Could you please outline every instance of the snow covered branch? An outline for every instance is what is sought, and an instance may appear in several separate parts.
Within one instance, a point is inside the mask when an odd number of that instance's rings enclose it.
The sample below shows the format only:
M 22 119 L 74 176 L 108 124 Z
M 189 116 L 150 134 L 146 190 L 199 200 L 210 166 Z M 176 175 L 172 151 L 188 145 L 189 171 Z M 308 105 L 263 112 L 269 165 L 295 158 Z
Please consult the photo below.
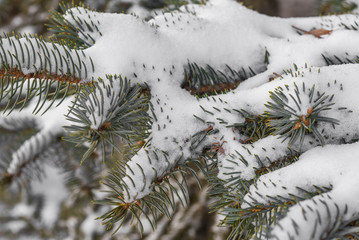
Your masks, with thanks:
M 113 194 L 98 203 L 115 206 L 112 210 L 102 216 L 102 221 L 110 227 L 117 222 L 123 222 L 128 213 L 138 220 L 140 230 L 144 229 L 139 215 L 143 215 L 155 229 L 158 212 L 169 216 L 168 206 L 173 206 L 175 194 L 183 202 L 187 201 L 186 174 L 197 176 L 192 163 L 211 179 L 214 165 L 217 173 L 214 191 L 223 201 L 218 202 L 224 216 L 223 223 L 234 226 L 231 236 L 240 238 L 315 239 L 331 238 L 354 233 L 358 228 L 347 228 L 350 223 L 358 219 L 359 207 L 355 200 L 359 195 L 354 185 L 358 168 L 356 148 L 359 132 L 359 117 L 357 76 L 359 71 L 358 58 L 358 15 L 282 19 L 261 15 L 231 0 L 211 0 L 205 5 L 186 5 L 175 11 L 158 15 L 147 21 L 133 15 L 97 13 L 81 7 L 64 10 L 65 15 L 55 14 L 55 29 L 62 44 L 48 43 L 38 39 L 9 37 L 2 40 L 0 53 L 2 66 L 1 76 L 11 82 L 3 89 L 12 99 L 15 95 L 14 86 L 24 86 L 24 81 L 34 78 L 45 79 L 54 74 L 53 80 L 75 83 L 92 83 L 87 86 L 79 86 L 72 101 L 60 103 L 69 108 L 54 112 L 58 116 L 68 114 L 58 126 L 64 126 L 69 135 L 67 140 L 89 147 L 82 160 L 95 151 L 102 150 L 105 159 L 107 155 L 106 146 L 119 151 L 115 141 L 117 137 L 127 140 L 132 148 L 130 159 L 121 160 L 106 182 Z M 37 97 L 46 96 L 47 88 L 41 85 L 30 89 L 41 89 Z M 13 173 L 20 161 L 14 154 L 14 162 L 9 168 Z M 20 150 L 29 149 L 32 145 L 26 144 Z M 50 129 L 46 133 L 53 134 L 54 130 Z

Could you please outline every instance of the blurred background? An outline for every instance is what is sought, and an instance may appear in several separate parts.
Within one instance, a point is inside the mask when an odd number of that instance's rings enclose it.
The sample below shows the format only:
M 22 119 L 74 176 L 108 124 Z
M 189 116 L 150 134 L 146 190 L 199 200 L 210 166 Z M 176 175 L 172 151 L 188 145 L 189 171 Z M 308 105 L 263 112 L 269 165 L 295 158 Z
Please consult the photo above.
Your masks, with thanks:
M 59 143 L 41 156 L 39 176 L 24 188 L 17 186 L 12 186 L 6 189 L 0 189 L 0 240 L 14 239 L 19 240 L 25 239 L 38 240 L 42 239 L 77 240 L 97 240 L 110 239 L 133 240 L 141 239 L 136 228 L 127 224 L 114 236 L 109 232 L 94 219 L 106 211 L 105 207 L 93 205 L 90 201 L 101 197 L 99 180 L 111 166 L 111 160 L 105 167 L 100 160 L 85 164 L 80 167 L 78 161 L 84 148 L 79 151 L 64 143 Z M 194 179 L 189 180 L 191 204 L 187 209 L 179 208 L 174 209 L 176 214 L 172 221 L 165 218 L 160 219 L 157 230 L 153 233 L 147 225 L 143 239 L 152 240 L 225 240 L 229 230 L 222 228 L 217 228 L 218 216 L 214 214 L 209 214 L 208 205 L 210 201 L 206 196 L 205 189 L 200 192 Z M 60 2 L 79 4 L 78 0 L 0 0 L 0 32 L 40 34 L 47 38 L 51 35 L 46 26 L 49 24 L 49 11 L 61 11 L 59 7 Z M 347 13 L 356 8 L 355 0 L 237 0 L 250 8 L 267 15 L 283 17 L 301 17 Z M 187 2 L 186 0 L 86 0 L 82 2 L 90 8 L 98 11 L 115 13 L 132 12 L 143 18 L 150 18 L 154 11 L 165 7 L 172 8 Z M 12 149 L 17 149 L 23 141 L 35 133 L 33 129 L 25 128 L 18 131 L 9 131 L 0 128 L 0 157 L 1 161 L 6 158 L 5 153 Z M 76 169 L 78 176 L 67 176 L 66 172 L 68 167 Z M 68 162 L 67 166 L 60 165 L 64 158 Z M 50 159 L 53 164 L 43 165 Z M 197 3 L 201 0 L 192 0 Z M 12 157 L 10 152 L 7 158 Z
M 0 30 L 7 32 L 20 32 L 37 33 L 42 34 L 46 33 L 46 24 L 49 14 L 49 10 L 58 10 L 59 2 L 73 2 L 78 5 L 79 0 L 67 0 L 63 1 L 59 0 L 0 0 Z M 286 17 L 304 17 L 348 12 L 355 8 L 355 0 L 237 0 L 248 7 L 265 14 L 273 16 Z M 150 15 L 150 10 L 157 9 L 173 4 L 181 4 L 189 0 L 85 0 L 81 2 L 90 7 L 99 11 L 116 13 L 125 12 L 134 12 L 138 15 L 143 16 Z

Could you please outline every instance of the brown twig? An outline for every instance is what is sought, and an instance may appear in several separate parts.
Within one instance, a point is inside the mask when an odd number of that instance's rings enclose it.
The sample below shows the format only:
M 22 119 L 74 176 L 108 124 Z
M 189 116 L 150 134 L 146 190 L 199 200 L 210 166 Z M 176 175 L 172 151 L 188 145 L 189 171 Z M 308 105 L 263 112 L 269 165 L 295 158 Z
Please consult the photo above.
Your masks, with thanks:
M 52 74 L 46 71 L 42 72 L 24 74 L 24 73 L 17 69 L 0 69 L 0 77 L 11 77 L 29 79 L 33 78 L 42 79 L 48 79 L 56 81 L 71 83 L 79 83 L 83 80 L 75 76 L 63 75 Z

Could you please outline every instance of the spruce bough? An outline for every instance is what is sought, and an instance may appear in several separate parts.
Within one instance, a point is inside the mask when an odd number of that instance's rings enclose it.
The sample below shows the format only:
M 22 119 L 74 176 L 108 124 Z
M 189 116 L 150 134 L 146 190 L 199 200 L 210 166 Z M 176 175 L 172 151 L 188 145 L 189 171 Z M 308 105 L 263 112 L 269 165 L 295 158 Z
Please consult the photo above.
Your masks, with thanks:
M 201 185 L 201 175 L 206 178 L 210 188 L 208 194 L 213 200 L 210 207 L 222 215 L 220 224 L 231 227 L 230 239 L 332 239 L 357 237 L 359 212 L 357 180 L 359 118 L 357 73 L 359 68 L 355 63 L 358 55 L 357 44 L 359 39 L 357 15 L 333 16 L 303 19 L 281 19 L 260 15 L 231 0 L 213 0 L 203 3 L 186 5 L 156 14 L 147 21 L 134 15 L 98 13 L 82 7 L 62 6 L 63 14 L 53 13 L 52 42 L 48 42 L 38 36 L 5 34 L 0 40 L 1 78 L 0 96 L 3 115 L 0 120 L 3 129 L 17 129 L 30 121 L 37 132 L 14 151 L 3 170 L 1 185 L 10 185 L 32 174 L 26 174 L 47 148 L 63 139 L 87 150 L 78 160 L 84 168 L 94 156 L 106 163 L 115 157 L 115 164 L 101 183 L 107 194 L 96 200 L 94 204 L 109 205 L 111 210 L 98 217 L 107 227 L 117 231 L 129 215 L 141 233 L 147 222 L 155 231 L 160 215 L 170 218 L 177 203 L 187 207 L 189 200 L 188 179 L 189 174 Z M 121 146 L 120 141 L 126 142 L 126 149 Z

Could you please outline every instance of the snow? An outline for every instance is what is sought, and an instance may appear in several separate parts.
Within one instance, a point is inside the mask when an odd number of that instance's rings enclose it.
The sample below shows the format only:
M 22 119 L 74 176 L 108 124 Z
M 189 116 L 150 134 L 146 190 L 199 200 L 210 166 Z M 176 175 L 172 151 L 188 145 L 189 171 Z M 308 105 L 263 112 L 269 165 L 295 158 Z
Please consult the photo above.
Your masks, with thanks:
M 247 208 L 252 203 L 270 203 L 271 197 L 284 196 L 282 197 L 292 198 L 290 194 L 297 196 L 306 196 L 299 188 L 314 191 L 313 185 L 330 187 L 331 185 L 333 190 L 326 194 L 320 195 L 308 200 L 302 201 L 300 205 L 296 205 L 291 208 L 287 214 L 287 217 L 280 220 L 278 226 L 273 229 L 272 233 L 281 239 L 287 239 L 287 232 L 291 235 L 296 235 L 297 239 L 319 239 L 319 233 L 333 221 L 325 210 L 325 205 L 320 206 L 319 213 L 324 222 L 323 224 L 319 224 L 316 236 L 311 238 L 311 235 L 314 230 L 314 222 L 319 220 L 315 212 L 308 211 L 310 205 L 313 209 L 317 209 L 316 204 L 313 200 L 319 201 L 323 199 L 329 200 L 329 208 L 332 215 L 335 215 L 336 208 L 335 203 L 340 210 L 340 215 L 343 221 L 354 221 L 359 215 L 359 205 L 356 197 L 359 193 L 356 184 L 359 180 L 358 174 L 359 166 L 356 161 L 359 157 L 359 143 L 339 145 L 328 145 L 312 149 L 302 154 L 298 161 L 288 166 L 260 177 L 257 182 L 256 187 L 251 186 L 248 194 L 245 198 L 248 203 L 243 204 L 241 208 Z M 300 227 L 299 234 L 294 234 L 295 230 L 290 219 L 294 219 Z M 301 213 L 303 208 L 307 210 L 307 215 Z M 259 192 L 263 197 L 259 197 L 255 192 Z M 343 210 L 348 207 L 347 213 Z
M 249 146 L 242 147 L 243 145 L 238 142 L 231 142 L 231 146 L 227 146 L 230 144 L 224 144 L 225 149 L 231 154 L 222 155 L 219 157 L 220 163 L 218 177 L 221 179 L 228 179 L 231 177 L 235 177 L 239 175 L 243 179 L 250 180 L 255 177 L 255 170 L 262 167 L 261 163 L 257 161 L 258 157 L 265 166 L 269 166 L 273 162 L 279 159 L 285 158 L 289 153 L 289 151 L 286 145 L 282 143 L 282 139 L 278 139 L 277 137 L 273 136 L 268 137 L 260 140 Z M 246 163 L 239 160 L 240 159 L 244 159 Z
M 93 239 L 93 235 L 96 234 L 100 234 L 104 232 L 105 232 L 105 226 L 98 226 L 98 221 L 95 220 L 98 216 L 104 214 L 104 212 L 91 212 L 90 209 L 87 209 L 87 216 L 85 220 L 81 223 L 81 230 L 85 236 L 84 240 L 89 240 Z
M 120 73 L 126 76 L 134 76 L 139 83 L 146 82 L 151 88 L 152 102 L 157 120 L 153 124 L 151 146 L 138 152 L 127 165 L 127 176 L 123 179 L 128 189 L 124 192 L 127 201 L 140 199 L 151 193 L 154 179 L 170 171 L 173 167 L 198 154 L 201 148 L 193 149 L 184 140 L 209 126 L 193 118 L 193 114 L 214 124 L 219 131 L 218 138 L 223 136 L 224 155 L 219 157 L 219 178 L 228 179 L 235 173 L 248 180 L 254 178 L 254 170 L 260 166 L 255 158 L 264 159 L 265 166 L 288 155 L 287 142 L 272 136 L 259 141 L 249 148 L 252 153 L 242 147 L 240 143 L 232 140 L 233 136 L 216 116 L 209 116 L 201 110 L 200 105 L 206 109 L 244 109 L 253 114 L 263 114 L 265 110 L 264 104 L 269 100 L 268 91 L 273 91 L 279 86 L 290 85 L 294 82 L 300 87 L 304 81 L 309 88 L 315 85 L 316 91 L 335 95 L 335 106 L 322 115 L 340 120 L 340 125 L 335 128 L 322 124 L 330 138 L 327 143 L 340 144 L 343 138 L 352 139 L 358 134 L 357 122 L 358 118 L 356 73 L 359 69 L 356 65 L 324 67 L 325 61 L 320 54 L 343 56 L 343 53 L 350 52 L 349 59 L 354 59 L 358 53 L 355 49 L 359 36 L 357 32 L 345 30 L 339 23 L 356 20 L 357 16 L 296 19 L 282 19 L 265 17 L 229 1 L 213 1 L 206 7 L 194 7 L 195 16 L 183 9 L 183 12 L 158 16 L 147 23 L 130 16 L 99 15 L 103 37 L 98 40 L 94 46 L 85 52 L 90 56 L 94 56 L 96 68 L 101 70 L 95 74 Z M 188 60 L 195 62 L 201 65 L 208 64 L 221 69 L 223 62 L 236 69 L 245 66 L 263 66 L 265 47 L 270 53 L 270 63 L 264 73 L 245 82 L 230 94 L 216 96 L 210 101 L 203 99 L 197 100 L 179 88 L 182 78 L 182 70 Z M 310 35 L 299 36 L 291 25 L 306 29 L 319 28 L 327 21 L 331 21 L 333 33 L 318 39 Z M 282 69 L 293 68 L 293 63 L 299 66 L 298 77 L 286 76 L 268 83 L 268 76 L 273 72 L 282 74 Z M 307 182 L 314 183 L 317 178 L 324 184 L 328 184 L 336 179 L 310 172 Z M 235 149 L 248 161 L 248 166 L 237 160 L 237 164 L 227 160 L 233 154 Z M 229 124 L 244 120 L 222 110 L 220 114 Z M 312 105 L 305 97 L 302 108 L 297 114 L 303 116 Z M 314 139 L 306 138 L 302 152 L 316 146 L 310 146 L 308 142 Z M 344 105 L 353 112 L 337 110 Z M 170 154 L 168 159 L 160 151 Z M 111 25 L 115 18 L 119 24 Z M 295 108 L 294 101 L 287 103 Z M 115 32 L 127 32 L 117 36 Z M 164 129 L 164 123 L 171 126 Z M 169 69 L 173 69 L 172 74 L 168 74 Z M 297 181 L 290 186 L 296 187 Z M 203 144 L 210 144 L 210 139 Z M 337 161 L 344 158 L 337 156 Z M 114 46 L 109 49 L 104 46 Z M 335 163 L 331 167 L 335 169 Z
M 22 229 L 26 227 L 27 223 L 21 220 L 16 220 L 18 221 L 12 221 L 8 223 L 7 223 L 5 228 L 10 230 L 12 232 L 16 234 L 17 233 Z
M 0 116 L 0 126 L 1 126 L 7 129 L 13 129 L 18 127 L 16 120 L 30 121 L 32 118 L 35 122 L 35 129 L 40 131 L 34 135 L 23 143 L 12 155 L 12 159 L 7 170 L 9 174 L 17 175 L 21 170 L 21 165 L 31 160 L 49 148 L 50 144 L 55 142 L 57 136 L 64 135 L 64 131 L 63 126 L 68 124 L 64 115 L 73 98 L 71 97 L 64 100 L 63 104 L 58 107 L 55 106 L 61 101 L 57 99 L 51 107 L 49 102 L 45 103 L 44 107 L 46 108 L 50 107 L 48 111 L 41 116 L 33 115 L 32 112 L 37 103 L 37 98 L 33 99 L 27 108 L 22 111 L 16 110 L 10 115 L 8 117 Z
M 35 210 L 34 208 L 24 203 L 18 203 L 11 211 L 11 216 L 15 218 L 18 217 L 31 217 L 33 214 Z
M 59 169 L 53 168 L 55 167 L 45 166 L 44 172 L 45 172 L 47 177 L 42 181 L 34 181 L 30 184 L 32 184 L 33 193 L 38 194 L 44 196 L 44 205 L 41 211 L 41 223 L 49 229 L 53 228 L 55 223 L 58 219 L 59 214 L 61 205 L 65 199 L 69 197 L 69 193 L 65 186 L 65 176 L 60 173 Z
M 69 10 L 64 18 L 75 24 L 74 18 L 90 22 L 95 19 L 98 30 L 92 31 L 86 26 L 80 36 L 91 46 L 80 52 L 63 48 L 59 50 L 69 61 L 80 56 L 88 67 L 92 58 L 95 71 L 73 70 L 67 67 L 61 70 L 83 78 L 82 83 L 101 78 L 106 81 L 106 73 L 130 78 L 132 84 L 147 84 L 151 91 L 151 103 L 154 110 L 148 112 L 154 121 L 151 129 L 150 144 L 138 151 L 126 165 L 126 175 L 123 179 L 125 187 L 125 202 L 132 202 L 151 194 L 154 182 L 172 171 L 175 167 L 199 156 L 203 148 L 217 142 L 224 148 L 219 155 L 219 179 L 228 180 L 234 177 L 252 181 L 255 177 L 255 170 L 261 167 L 258 158 L 267 166 L 289 155 L 288 141 L 276 136 L 269 136 L 249 146 L 239 142 L 242 136 L 228 127 L 246 120 L 234 110 L 244 110 L 254 115 L 260 115 L 269 110 L 264 106 L 270 99 L 269 91 L 274 91 L 281 87 L 287 95 L 294 92 L 294 82 L 298 87 L 304 84 L 307 91 L 300 93 L 303 101 L 301 110 L 292 99 L 286 103 L 295 110 L 298 116 L 305 115 L 312 105 L 307 94 L 312 85 L 316 91 L 333 97 L 335 105 L 320 113 L 320 117 L 329 117 L 339 120 L 339 125 L 333 127 L 328 123 L 319 121 L 318 128 L 326 136 L 325 143 L 330 145 L 321 148 L 312 136 L 307 136 L 301 148 L 296 145 L 290 148 L 300 150 L 301 156 L 297 162 L 289 166 L 262 176 L 257 181 L 257 189 L 252 186 L 249 193 L 260 191 L 262 196 L 273 195 L 299 194 L 296 185 L 311 191 L 313 184 L 333 186 L 333 190 L 325 195 L 320 195 L 315 198 L 323 199 L 329 196 L 338 204 L 341 212 L 346 204 L 349 208 L 349 213 L 357 213 L 359 207 L 353 199 L 358 199 L 359 193 L 352 185 L 358 165 L 355 160 L 358 156 L 358 144 L 342 144 L 358 138 L 359 128 L 359 116 L 357 76 L 359 65 L 351 64 L 325 67 L 326 63 L 321 54 L 354 60 L 359 54 L 358 46 L 359 32 L 345 29 L 344 24 L 349 26 L 359 19 L 357 15 L 283 19 L 261 15 L 231 0 L 212 0 L 205 6 L 189 5 L 177 11 L 156 16 L 147 23 L 139 17 L 122 14 L 95 13 L 81 8 Z M 245 81 L 229 93 L 198 99 L 180 86 L 184 80 L 183 71 L 188 62 L 194 62 L 201 66 L 210 65 L 225 72 L 225 64 L 236 70 L 251 67 L 259 74 Z M 69 124 L 63 116 L 71 102 L 65 103 L 41 117 L 42 126 L 40 134 L 64 133 L 61 127 Z M 91 128 L 99 129 L 113 109 L 110 103 L 118 90 L 116 85 L 113 92 L 100 97 L 104 107 L 94 111 Z M 317 38 L 309 34 L 300 35 L 292 26 L 307 30 L 324 28 L 334 32 Z M 297 218 L 300 205 L 295 205 L 289 210 L 288 217 L 280 221 L 292 235 L 296 229 L 291 229 L 290 218 Z M 196 134 L 205 134 L 209 126 L 219 131 L 197 145 Z M 39 63 L 30 59 L 27 65 L 20 66 L 24 73 L 31 72 L 40 67 Z M 18 49 L 10 44 L 10 40 L 3 40 L 3 46 L 10 51 L 2 55 L 10 58 Z M 280 187 L 267 187 L 269 179 L 278 181 L 278 186 L 285 186 L 286 190 Z M 9 171 L 14 172 L 19 163 L 15 156 Z M 272 231 L 283 239 L 284 232 L 277 227 Z M 23 149 L 30 149 L 36 137 L 23 145 Z M 301 225 L 313 226 L 313 222 L 297 219 Z M 55 55 L 51 55 L 48 60 L 53 66 L 58 59 Z M 20 39 L 24 44 L 37 43 L 34 39 Z M 264 62 L 266 49 L 270 53 L 268 66 Z M 282 75 L 271 82 L 268 78 L 274 73 Z M 50 51 L 56 51 L 56 45 L 45 44 Z M 268 203 L 269 199 L 256 196 L 257 201 Z M 309 233 L 304 231 L 296 234 L 304 239 Z M 37 46 L 36 51 L 45 56 L 46 52 Z M 54 219 L 46 214 L 45 218 L 53 225 Z M 94 45 L 84 36 L 91 36 L 95 41 Z M 302 204 L 313 204 L 310 199 Z M 60 116 L 53 122 L 51 116 Z M 290 120 L 294 121 L 297 116 L 293 115 Z M 55 205 L 48 206 L 56 211 Z
M 37 73 L 42 70 L 46 70 L 54 75 L 59 75 L 63 76 L 68 74 L 72 76 L 76 76 L 80 78 L 85 82 L 92 80 L 86 74 L 92 70 L 91 60 L 85 56 L 83 52 L 71 50 L 69 47 L 62 45 L 56 45 L 52 43 L 45 42 L 36 37 L 34 38 L 29 35 L 24 35 L 23 38 L 19 37 L 10 37 L 5 36 L 1 38 L 1 59 L 0 63 L 13 70 L 21 70 L 25 75 L 31 73 Z M 81 66 L 85 65 L 89 66 L 86 72 L 86 68 Z M 81 53 L 81 59 L 79 58 Z
M 135 4 L 131 6 L 127 11 L 129 13 L 135 14 L 137 16 L 143 19 L 144 19 L 150 16 L 150 11 L 142 6 L 137 4 Z

